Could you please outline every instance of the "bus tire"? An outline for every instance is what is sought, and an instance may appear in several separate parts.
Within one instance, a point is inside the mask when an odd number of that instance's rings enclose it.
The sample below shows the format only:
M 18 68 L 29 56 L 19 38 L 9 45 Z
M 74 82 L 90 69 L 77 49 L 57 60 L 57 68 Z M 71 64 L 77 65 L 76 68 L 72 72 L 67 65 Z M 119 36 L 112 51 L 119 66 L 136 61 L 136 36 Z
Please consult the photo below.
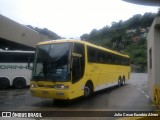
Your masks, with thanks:
M 118 87 L 120 87 L 122 85 L 121 78 L 120 76 L 118 79 Z
M 125 85 L 125 76 L 123 76 L 122 82 L 122 86 Z
M 8 79 L 6 78 L 0 78 L 0 89 L 5 89 L 9 87 L 10 85 L 10 83 Z
M 13 86 L 18 89 L 22 89 L 22 88 L 26 87 L 26 80 L 25 79 L 21 77 L 16 77 L 18 78 L 15 78 L 13 82 Z
M 87 82 L 84 88 L 84 97 L 88 97 L 92 95 L 91 94 L 93 93 L 93 87 L 92 83 L 88 82 Z

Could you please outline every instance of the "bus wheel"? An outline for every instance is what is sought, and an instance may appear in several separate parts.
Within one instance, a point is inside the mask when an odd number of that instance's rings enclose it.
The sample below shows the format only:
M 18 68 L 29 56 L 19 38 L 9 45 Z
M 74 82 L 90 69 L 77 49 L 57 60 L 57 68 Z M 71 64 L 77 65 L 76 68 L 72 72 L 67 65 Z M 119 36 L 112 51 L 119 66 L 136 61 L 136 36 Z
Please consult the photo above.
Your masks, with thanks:
M 122 84 L 121 81 L 121 77 L 119 77 L 118 82 L 118 86 L 119 88 Z
M 93 90 L 93 87 L 91 83 L 87 83 L 84 88 L 84 97 L 88 97 L 92 94 Z
M 8 88 L 10 84 L 8 79 L 6 78 L 0 78 L 0 89 L 4 89 Z
M 20 89 L 25 87 L 26 86 L 26 82 L 24 78 L 18 77 L 19 78 L 15 78 L 13 82 L 14 87 Z
M 122 81 L 122 85 L 125 85 L 125 77 L 123 77 Z

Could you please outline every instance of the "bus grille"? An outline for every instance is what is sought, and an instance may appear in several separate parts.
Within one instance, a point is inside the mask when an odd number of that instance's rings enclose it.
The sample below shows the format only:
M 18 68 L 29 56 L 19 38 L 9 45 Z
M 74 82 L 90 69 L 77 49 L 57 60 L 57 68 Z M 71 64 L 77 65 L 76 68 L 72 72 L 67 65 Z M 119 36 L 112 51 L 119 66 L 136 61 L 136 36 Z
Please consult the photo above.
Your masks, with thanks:
M 36 85 L 39 87 L 52 88 L 55 86 L 53 85 Z

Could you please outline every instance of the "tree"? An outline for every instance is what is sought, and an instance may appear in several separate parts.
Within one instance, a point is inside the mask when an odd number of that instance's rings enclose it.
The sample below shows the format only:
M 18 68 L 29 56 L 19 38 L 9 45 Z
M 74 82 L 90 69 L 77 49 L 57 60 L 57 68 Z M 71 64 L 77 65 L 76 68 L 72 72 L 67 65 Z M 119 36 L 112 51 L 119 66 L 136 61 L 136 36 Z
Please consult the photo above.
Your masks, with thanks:
M 89 40 L 89 34 L 82 34 L 84 35 L 80 36 L 81 40 L 85 40 L 85 41 Z
M 147 26 L 148 27 L 149 25 L 150 27 L 155 17 L 155 14 L 151 13 L 145 13 L 142 17 L 141 21 L 141 25 L 140 26 L 144 28 Z
M 117 51 L 121 51 L 124 45 L 122 41 L 122 34 L 118 34 L 116 35 L 111 38 L 112 48 Z
M 138 28 L 139 27 L 141 22 L 142 16 L 141 14 L 137 14 L 135 15 L 131 18 L 128 20 L 127 21 L 127 25 L 128 23 L 127 28 L 133 28 L 131 29 Z
M 146 66 L 147 66 L 147 43 L 146 39 L 143 38 L 141 39 L 137 42 L 131 44 L 127 46 L 127 47 L 124 52 L 125 53 L 129 55 L 131 59 L 131 63 L 135 65 L 139 65 L 141 67 L 141 71 L 144 71 Z
M 48 38 L 56 40 L 54 39 L 61 39 L 62 37 L 55 33 L 51 31 L 46 28 L 41 29 L 41 28 L 30 26 L 32 25 L 25 25 L 28 27 L 42 34 L 47 36 Z

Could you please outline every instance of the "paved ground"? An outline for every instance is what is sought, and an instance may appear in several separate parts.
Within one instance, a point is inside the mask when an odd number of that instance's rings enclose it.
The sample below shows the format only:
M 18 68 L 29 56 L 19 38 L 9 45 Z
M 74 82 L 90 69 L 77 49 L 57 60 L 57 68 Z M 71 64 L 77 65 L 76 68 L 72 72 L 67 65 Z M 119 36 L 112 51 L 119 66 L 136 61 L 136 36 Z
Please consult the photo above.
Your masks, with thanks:
M 92 112 L 88 112 L 87 116 L 88 115 L 91 116 L 95 115 L 95 117 L 87 117 L 87 120 L 93 119 L 94 120 L 104 119 L 105 120 L 106 118 L 103 117 L 99 118 L 100 114 L 104 115 L 105 114 L 109 114 L 109 112 L 104 113 L 102 112 L 95 112 L 98 111 L 117 111 L 129 111 L 154 111 L 158 109 L 154 106 L 153 106 L 148 96 L 148 89 L 147 74 L 143 74 L 133 73 L 129 82 L 124 86 L 120 87 L 120 88 L 116 86 L 111 88 L 106 89 L 102 91 L 98 92 L 88 99 L 81 99 L 75 100 L 69 103 L 67 102 L 57 101 L 59 102 L 50 99 L 38 98 L 30 96 L 29 89 L 22 89 L 18 90 L 14 89 L 1 90 L 0 93 L 0 111 L 64 111 L 63 113 L 66 111 L 78 111 L 77 114 L 80 114 L 81 117 L 78 117 L 78 119 L 84 119 L 83 117 L 83 113 L 79 111 L 94 111 Z M 54 117 L 54 119 L 61 119 L 70 120 L 71 118 L 69 117 Z M 71 116 L 77 113 L 69 112 L 69 116 Z M 107 117 L 107 119 L 114 119 L 116 118 L 110 117 L 112 118 Z M 52 113 L 47 113 L 50 114 L 54 114 Z M 75 120 L 75 118 L 72 118 L 73 119 Z

